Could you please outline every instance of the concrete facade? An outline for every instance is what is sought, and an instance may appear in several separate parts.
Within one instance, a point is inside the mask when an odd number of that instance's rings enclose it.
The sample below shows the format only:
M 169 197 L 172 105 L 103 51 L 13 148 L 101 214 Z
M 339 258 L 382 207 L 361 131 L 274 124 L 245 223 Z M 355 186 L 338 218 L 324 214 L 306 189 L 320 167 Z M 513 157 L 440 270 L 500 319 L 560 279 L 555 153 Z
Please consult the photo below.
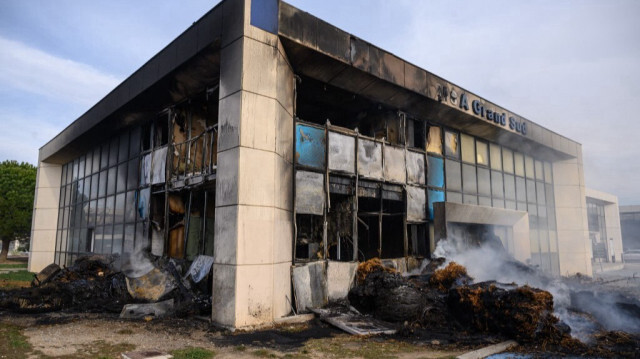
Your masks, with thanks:
M 445 238 L 447 222 L 506 227 L 512 237 L 509 251 L 518 261 L 546 261 L 546 271 L 564 275 L 592 272 L 581 144 L 551 131 L 285 3 L 277 0 L 224 0 L 71 125 L 40 149 L 29 269 L 36 272 L 53 261 L 66 264 L 87 252 L 120 254 L 154 240 L 154 253 L 190 260 L 190 255 L 213 255 L 212 320 L 221 325 L 238 328 L 265 325 L 290 314 L 297 303 L 292 291 L 292 267 L 328 262 L 329 273 L 347 285 L 355 262 L 375 255 L 401 263 L 419 263 L 415 258 L 428 257 L 438 239 Z M 308 192 L 296 183 L 298 173 L 317 180 Z M 325 288 L 331 298 L 346 293 L 344 286 Z M 330 147 L 349 162 L 331 161 Z M 211 148 L 199 157 L 191 148 Z M 297 221 L 313 228 L 304 234 Z M 332 227 L 331 220 L 344 224 L 343 228 Z M 208 199 L 215 198 L 210 212 Z M 441 173 L 432 179 L 438 165 Z
M 617 196 L 589 188 L 586 188 L 586 201 L 603 207 L 603 211 L 605 227 L 603 233 L 606 233 L 606 238 L 600 238 L 600 241 L 605 242 L 606 244 L 607 262 L 622 262 L 623 245 L 621 228 L 620 213 Z M 594 220 L 593 216 L 588 216 L 589 221 Z M 592 259 L 597 260 L 592 254 Z

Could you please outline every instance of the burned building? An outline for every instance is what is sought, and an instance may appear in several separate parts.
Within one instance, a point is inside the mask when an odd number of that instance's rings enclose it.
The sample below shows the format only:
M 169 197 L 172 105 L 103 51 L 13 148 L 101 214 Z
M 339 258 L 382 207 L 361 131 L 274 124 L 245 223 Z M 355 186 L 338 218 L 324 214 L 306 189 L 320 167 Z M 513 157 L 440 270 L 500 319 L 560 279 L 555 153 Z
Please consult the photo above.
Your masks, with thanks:
M 591 250 L 588 232 L 581 145 L 285 3 L 275 0 L 225 0 L 216 6 L 106 96 L 40 149 L 29 270 L 36 271 L 51 263 L 68 264 L 84 253 L 123 254 L 141 249 L 160 256 L 191 260 L 200 255 L 212 256 L 213 321 L 238 328 L 283 318 L 304 301 L 324 302 L 343 295 L 355 262 L 378 257 L 405 271 L 414 268 L 420 259 L 429 257 L 440 239 L 460 235 L 469 243 L 498 238 L 507 252 L 552 274 L 591 273 Z M 317 281 L 321 291 L 306 297 L 291 275 Z

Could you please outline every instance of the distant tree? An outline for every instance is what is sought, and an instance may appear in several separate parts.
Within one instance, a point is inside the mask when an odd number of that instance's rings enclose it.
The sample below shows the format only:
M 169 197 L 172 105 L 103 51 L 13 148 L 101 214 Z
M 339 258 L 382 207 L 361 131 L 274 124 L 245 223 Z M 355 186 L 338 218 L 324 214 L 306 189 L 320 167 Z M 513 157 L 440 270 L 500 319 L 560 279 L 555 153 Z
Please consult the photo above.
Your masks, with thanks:
M 7 160 L 0 163 L 0 238 L 2 242 L 2 250 L 0 253 L 0 262 L 6 261 L 11 241 L 16 240 L 24 241 L 28 240 L 30 233 L 34 200 L 34 196 L 36 180 L 36 167 L 28 163 L 21 163 Z

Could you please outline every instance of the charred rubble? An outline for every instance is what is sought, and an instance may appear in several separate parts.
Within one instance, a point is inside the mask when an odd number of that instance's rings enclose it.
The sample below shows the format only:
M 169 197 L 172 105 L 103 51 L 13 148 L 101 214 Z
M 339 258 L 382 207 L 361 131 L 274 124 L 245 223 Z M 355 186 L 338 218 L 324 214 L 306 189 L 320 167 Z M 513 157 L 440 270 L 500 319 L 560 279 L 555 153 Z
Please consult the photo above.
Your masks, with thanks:
M 123 313 L 127 305 L 149 303 L 149 315 L 153 316 L 152 305 L 157 304 L 166 307 L 166 303 L 171 303 L 171 309 L 165 313 L 180 316 L 209 314 L 211 310 L 211 295 L 205 279 L 196 283 L 182 273 L 189 274 L 186 267 L 187 262 L 163 258 L 155 258 L 149 261 L 150 269 L 145 273 L 123 270 L 122 260 L 117 256 L 107 256 L 93 255 L 79 257 L 71 266 L 62 268 L 55 264 L 51 264 L 34 277 L 30 287 L 0 291 L 0 311 L 7 311 L 17 313 L 41 313 L 58 311 L 81 312 Z
M 566 355 L 579 355 L 601 357 L 638 357 L 640 353 L 640 336 L 638 332 L 632 333 L 610 330 L 592 314 L 575 306 L 570 306 L 572 320 L 582 319 L 591 330 L 587 338 L 583 337 L 579 340 L 571 332 L 571 327 L 556 316 L 553 295 L 548 291 L 524 285 L 508 284 L 489 281 L 474 283 L 464 267 L 452 261 L 445 266 L 445 258 L 435 258 L 419 274 L 406 276 L 384 267 L 377 258 L 359 265 L 356 285 L 349 293 L 349 301 L 358 311 L 395 324 L 401 328 L 400 333 L 411 338 L 423 336 L 427 333 L 447 333 L 453 337 L 479 334 L 492 335 L 517 340 L 520 344 L 518 350 L 543 356 Z M 640 302 L 631 298 L 617 297 L 619 306 L 623 307 L 628 315 L 640 321 Z M 593 295 L 584 282 L 581 290 L 572 295 L 577 298 Z M 518 262 L 504 264 L 515 266 L 516 270 L 535 271 Z

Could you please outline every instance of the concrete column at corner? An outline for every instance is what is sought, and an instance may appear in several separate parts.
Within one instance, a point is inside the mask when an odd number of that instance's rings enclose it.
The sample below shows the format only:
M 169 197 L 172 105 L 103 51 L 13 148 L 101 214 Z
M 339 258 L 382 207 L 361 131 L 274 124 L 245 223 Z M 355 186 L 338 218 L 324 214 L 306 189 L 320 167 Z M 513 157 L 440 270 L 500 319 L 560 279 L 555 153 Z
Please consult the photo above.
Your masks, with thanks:
M 218 164 L 216 188 L 216 211 L 213 278 L 213 303 L 212 318 L 217 323 L 235 328 L 267 324 L 289 313 L 292 301 L 290 275 L 293 242 L 292 203 L 293 83 L 293 72 L 276 34 L 265 31 L 251 24 L 251 0 L 226 0 L 223 4 L 223 35 L 221 54 L 221 68 L 219 114 Z
M 574 158 L 563 161 L 558 161 L 553 163 L 554 190 L 557 228 L 560 274 L 564 276 L 571 275 L 578 273 L 592 275 L 591 254 L 591 245 L 589 240 L 584 179 L 581 158 Z
M 48 265 L 54 262 L 57 224 L 59 204 L 62 165 L 39 162 L 37 173 L 30 243 L 30 252 L 28 266 L 28 270 L 32 272 L 38 272 Z

